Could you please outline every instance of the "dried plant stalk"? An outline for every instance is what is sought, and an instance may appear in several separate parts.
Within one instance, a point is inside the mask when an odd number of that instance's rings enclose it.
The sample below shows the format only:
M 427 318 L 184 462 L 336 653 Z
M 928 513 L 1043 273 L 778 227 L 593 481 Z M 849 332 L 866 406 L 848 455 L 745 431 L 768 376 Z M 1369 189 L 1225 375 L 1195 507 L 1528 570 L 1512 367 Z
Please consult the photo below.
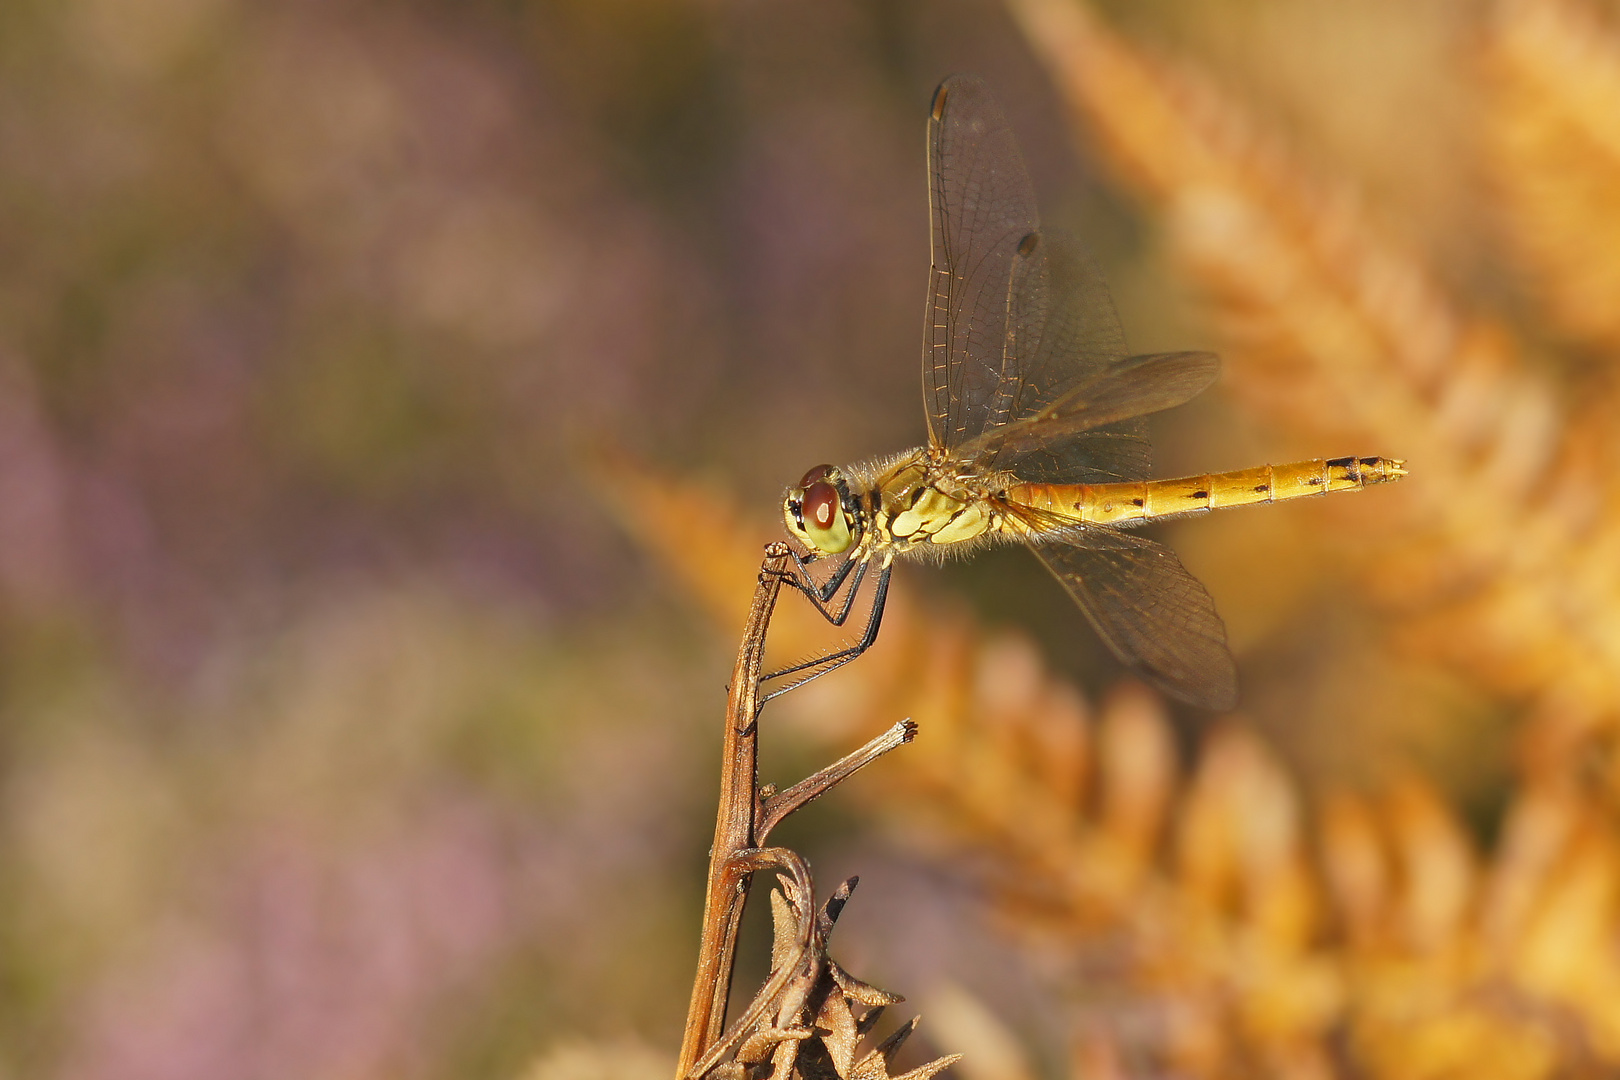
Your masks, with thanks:
M 676 1072 L 676 1080 L 744 1080 L 769 1066 L 771 1075 L 793 1080 L 891 1080 L 890 1064 L 917 1021 L 868 1051 L 862 1042 L 886 1007 L 904 999 L 850 977 L 826 954 L 829 935 L 855 881 L 846 882 L 818 915 L 808 862 L 790 850 L 763 846 L 775 825 L 882 755 L 912 740 L 917 726 L 909 721 L 898 723 L 860 749 L 783 791 L 762 790 L 757 777 L 759 721 L 766 638 L 780 591 L 789 580 L 787 545 L 772 541 L 765 550 L 728 691 L 715 839 L 711 849 L 697 970 Z M 776 932 L 772 971 L 744 1014 L 727 1029 L 726 1016 L 740 927 L 753 875 L 761 870 L 780 872 L 783 885 L 774 896 Z M 928 1080 L 958 1058 L 954 1056 L 933 1060 L 892 1080 Z
M 729 688 L 722 752 L 721 786 L 714 842 L 711 849 L 697 971 L 677 1071 L 678 1080 L 685 1078 L 720 1039 L 724 1023 L 738 935 L 753 869 L 739 855 L 758 846 L 755 824 L 758 806 L 756 718 L 767 628 L 781 588 L 788 557 L 785 545 L 778 543 L 766 549 Z

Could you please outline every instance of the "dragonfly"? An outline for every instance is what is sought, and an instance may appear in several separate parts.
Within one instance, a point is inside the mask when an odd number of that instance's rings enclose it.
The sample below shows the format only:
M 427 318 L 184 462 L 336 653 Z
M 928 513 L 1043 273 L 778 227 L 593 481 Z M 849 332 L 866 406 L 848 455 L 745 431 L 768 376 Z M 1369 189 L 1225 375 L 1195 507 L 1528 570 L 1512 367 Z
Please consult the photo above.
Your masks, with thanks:
M 1145 417 L 1184 403 L 1215 382 L 1220 364 L 1211 352 L 1189 351 L 1131 355 L 1105 284 L 1078 240 L 1040 225 L 1033 190 L 1013 133 L 983 79 L 953 75 L 935 90 L 927 126 L 928 191 L 932 234 L 922 367 L 927 446 L 851 466 L 817 465 L 786 493 L 782 511 L 794 547 L 790 581 L 833 625 L 845 626 L 867 576 L 875 579 L 864 629 L 854 644 L 771 673 L 770 678 L 794 676 L 765 701 L 861 656 L 877 639 L 893 566 L 903 560 L 935 563 L 997 543 L 1023 542 L 1072 596 L 1099 637 L 1127 668 L 1178 700 L 1219 712 L 1236 706 L 1237 669 L 1212 597 L 1169 547 L 1133 531 L 1136 526 L 1225 508 L 1357 490 L 1405 476 L 1403 460 L 1374 456 L 1326 458 L 1172 479 L 1151 479 Z M 819 582 L 810 565 L 828 559 L 835 570 Z

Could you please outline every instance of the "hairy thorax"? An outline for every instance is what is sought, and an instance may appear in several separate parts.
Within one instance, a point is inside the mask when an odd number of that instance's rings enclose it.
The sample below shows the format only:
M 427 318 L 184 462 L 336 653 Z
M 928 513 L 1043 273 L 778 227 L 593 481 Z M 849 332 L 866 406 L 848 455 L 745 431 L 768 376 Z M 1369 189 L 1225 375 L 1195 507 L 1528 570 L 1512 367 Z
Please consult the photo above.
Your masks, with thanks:
M 1006 521 L 1000 496 L 1006 477 L 963 474 L 958 466 L 930 455 L 926 449 L 852 467 L 849 473 L 872 549 L 905 557 L 939 560 L 951 555 L 963 554 L 989 542 L 1011 538 L 1002 534 Z

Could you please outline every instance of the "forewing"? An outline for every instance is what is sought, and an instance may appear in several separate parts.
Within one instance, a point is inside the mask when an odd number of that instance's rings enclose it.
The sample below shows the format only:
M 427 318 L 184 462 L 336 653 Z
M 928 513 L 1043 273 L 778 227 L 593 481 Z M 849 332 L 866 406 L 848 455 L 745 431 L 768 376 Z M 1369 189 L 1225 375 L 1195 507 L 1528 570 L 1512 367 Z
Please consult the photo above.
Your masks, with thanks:
M 1143 422 L 1134 418 L 1060 431 L 1031 424 L 1081 387 L 1094 385 L 1127 361 L 1124 333 L 1102 278 L 1079 242 L 1058 231 L 1026 235 L 1015 249 L 1009 284 L 1009 311 L 1003 355 L 1003 381 L 989 411 L 981 434 L 961 449 L 961 456 L 990 468 L 1015 471 L 1023 478 L 1039 482 L 1104 482 L 1142 479 L 1150 472 L 1151 457 Z M 1003 445 L 1012 435 L 1017 445 Z
M 1185 403 L 1212 384 L 1218 376 L 1219 360 L 1209 352 L 1176 352 L 1128 356 L 1094 370 L 1089 378 L 1070 386 L 1066 393 L 1034 413 L 1005 426 L 987 430 L 964 452 L 997 468 L 1018 472 L 1018 460 L 1029 454 L 1066 443 L 1082 435 Z
M 1079 240 L 1058 230 L 1046 230 L 1021 238 L 1010 269 L 1008 322 L 1003 365 L 1008 374 L 996 412 L 986 422 L 986 430 L 1037 415 L 1126 358 L 1128 351 L 1122 327 L 1104 281 Z
M 1103 280 L 1081 243 L 1065 233 L 1041 230 L 1032 188 L 1013 135 L 982 79 L 954 75 L 937 89 L 927 132 L 933 256 L 923 362 L 925 398 L 931 444 L 950 449 L 963 460 L 1036 478 L 1073 482 L 1138 478 L 1148 473 L 1147 446 L 1129 420 L 1184 402 L 1213 382 L 1218 364 L 1210 353 L 1184 353 L 1129 357 L 1122 328 Z M 1090 433 L 1101 436 L 1082 447 L 1080 436 Z
M 1076 543 L 1031 544 L 1031 548 L 1077 602 L 1100 637 L 1123 662 L 1164 692 L 1194 705 L 1222 712 L 1233 708 L 1238 700 L 1236 667 L 1227 646 L 1224 625 L 1207 591 L 1169 548 L 1139 536 L 1107 528 L 1090 527 L 1075 535 Z
M 1145 437 L 1145 415 L 1184 403 L 1209 386 L 1218 375 L 1218 357 L 1203 351 L 1126 356 L 1093 368 L 1086 379 L 1070 386 L 1066 393 L 1031 415 L 1002 426 L 989 428 L 959 448 L 959 456 L 990 470 L 1007 471 L 1032 482 L 1093 483 L 1143 479 L 1150 472 L 1151 456 Z
M 925 331 L 923 381 L 930 440 L 933 446 L 955 447 L 980 433 L 1009 373 L 1004 368 L 1011 268 L 1021 241 L 1038 230 L 1039 222 L 1033 190 L 1013 135 L 983 80 L 970 76 L 952 76 L 937 88 L 927 130 L 932 264 Z
M 987 439 L 988 449 L 985 454 L 991 468 L 1010 471 L 1023 480 L 1036 483 L 1109 483 L 1147 479 L 1151 469 L 1151 452 L 1141 420 L 1129 420 L 1095 429 L 1072 437 L 1031 440 L 1030 446 L 1015 452 L 1002 450 L 996 442 Z
M 1219 360 L 1209 352 L 1187 352 L 1128 355 L 1120 323 L 1102 279 L 1079 242 L 1059 231 L 1025 234 L 1013 248 L 1008 273 L 1008 308 L 997 390 L 975 399 L 983 403 L 983 421 L 976 434 L 956 444 L 958 456 L 991 469 L 1010 471 L 1030 480 L 1081 482 L 1145 477 L 1151 462 L 1140 426 L 1128 422 L 1186 402 L 1208 387 L 1218 376 Z M 1123 433 L 1138 441 L 1128 447 L 1120 440 Z

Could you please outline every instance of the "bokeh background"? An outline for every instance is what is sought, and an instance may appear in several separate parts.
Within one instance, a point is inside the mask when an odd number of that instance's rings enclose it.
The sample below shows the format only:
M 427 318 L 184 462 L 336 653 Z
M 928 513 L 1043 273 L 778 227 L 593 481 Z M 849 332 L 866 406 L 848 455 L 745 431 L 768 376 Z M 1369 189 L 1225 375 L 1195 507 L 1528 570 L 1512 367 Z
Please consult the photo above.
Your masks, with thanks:
M 592 1075 L 588 1044 L 622 1064 L 673 1057 L 689 991 L 732 634 L 683 584 L 718 548 L 771 536 L 782 487 L 809 467 L 912 447 L 924 434 L 916 368 L 928 251 L 922 126 L 932 86 L 953 70 L 986 76 L 1020 136 L 1047 221 L 1082 233 L 1105 269 L 1133 347 L 1223 351 L 1228 382 L 1156 423 L 1162 475 L 1350 453 L 1408 457 L 1414 476 L 1398 490 L 1213 516 L 1166 532 L 1225 614 L 1246 688 L 1239 719 L 1309 817 L 1324 792 L 1419 791 L 1482 866 L 1527 785 L 1577 789 L 1596 806 L 1581 828 L 1607 856 L 1620 611 L 1611 435 L 1620 50 L 1605 11 L 1543 3 L 1278 0 L 1124 3 L 858 0 L 376 0 L 13 0 L 0 15 L 0 1078 L 509 1077 Z M 1076 1008 L 1091 1019 L 1083 1075 L 1226 1075 L 1227 1058 L 1154 1057 L 1176 1025 L 1108 1009 L 1114 966 L 1066 967 L 1021 942 L 976 860 L 884 812 L 886 761 L 784 831 L 827 881 L 864 875 L 835 950 L 858 974 L 940 1008 L 986 1054 L 992 1015 L 1042 1075 L 1069 1075 Z M 1132 691 L 1059 589 L 1021 552 L 905 575 L 906 602 L 965 621 L 1080 702 L 1121 701 L 1158 717 L 1182 766 L 1198 761 L 1214 721 Z M 905 714 L 856 731 L 837 688 L 788 705 L 767 768 L 786 782 Z M 1316 1073 L 1259 1055 L 1236 1074 L 1373 1075 L 1335 1019 Z M 1586 962 L 1614 974 L 1614 876 L 1595 884 Z M 1555 1075 L 1561 1011 L 1517 1075 Z M 1613 1032 L 1577 1038 L 1591 1068 L 1615 1061 Z M 1306 935 L 1333 962 L 1336 915 Z

